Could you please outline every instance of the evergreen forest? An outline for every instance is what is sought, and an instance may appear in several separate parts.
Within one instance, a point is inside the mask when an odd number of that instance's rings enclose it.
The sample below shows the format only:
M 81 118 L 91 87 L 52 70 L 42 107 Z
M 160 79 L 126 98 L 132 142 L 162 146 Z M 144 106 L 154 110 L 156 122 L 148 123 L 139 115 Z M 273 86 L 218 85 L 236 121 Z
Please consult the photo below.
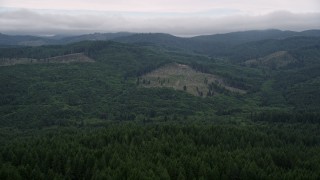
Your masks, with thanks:
M 35 179 L 179 179 L 319 179 L 320 173 L 320 31 L 308 31 L 294 34 L 276 30 L 258 32 L 253 31 L 215 36 L 201 36 L 190 38 L 180 38 L 165 34 L 118 34 L 114 39 L 90 41 L 73 38 L 48 43 L 41 46 L 24 46 L 6 43 L 14 40 L 3 41 L 0 50 L 0 180 Z M 198 77 L 186 80 L 185 75 L 192 72 Z M 188 93 L 196 86 L 196 93 Z

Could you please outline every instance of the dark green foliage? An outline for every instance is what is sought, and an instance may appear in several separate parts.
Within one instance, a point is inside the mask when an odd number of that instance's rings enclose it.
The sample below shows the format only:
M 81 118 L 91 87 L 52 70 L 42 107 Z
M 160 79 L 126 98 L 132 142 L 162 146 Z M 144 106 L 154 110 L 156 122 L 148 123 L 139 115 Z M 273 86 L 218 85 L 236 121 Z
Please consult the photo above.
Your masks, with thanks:
M 191 115 L 198 111 L 208 109 L 207 103 L 196 97 L 189 95 L 180 93 L 170 89 L 152 89 L 148 90 L 139 88 L 132 82 L 123 83 L 122 77 L 116 74 L 112 74 L 112 70 L 108 71 L 108 67 L 101 64 L 97 66 L 93 64 L 67 65 L 27 65 L 5 68 L 2 74 L 7 74 L 0 78 L 2 86 L 1 90 L 1 112 L 1 125 L 6 126 L 32 127 L 36 126 L 66 125 L 77 123 L 80 119 L 94 118 L 110 119 L 115 120 L 135 120 L 138 115 L 151 118 L 155 117 L 151 111 L 155 111 L 157 116 L 163 116 L 168 114 Z M 107 118 L 103 114 L 109 114 Z
M 273 111 L 261 112 L 253 115 L 253 117 L 252 117 L 254 121 L 259 121 L 274 122 L 293 123 L 313 123 L 320 124 L 320 113 L 318 112 L 298 112 L 300 111 L 294 112 L 281 111 L 277 110 L 279 111 Z
M 44 53 L 54 50 L 57 54 L 66 52 L 66 49 L 77 49 L 76 51 L 87 51 L 87 55 L 98 61 L 94 63 L 54 64 L 38 64 L 34 65 L 30 64 L 5 67 L 1 67 L 1 72 L 0 81 L 1 85 L 0 92 L 0 125 L 5 126 L 14 126 L 22 128 L 35 127 L 43 127 L 55 125 L 61 126 L 76 125 L 81 125 L 83 121 L 90 119 L 113 120 L 129 121 L 146 119 L 149 121 L 157 119 L 167 115 L 189 116 L 201 111 L 209 110 L 211 102 L 203 101 L 196 97 L 189 95 L 180 93 L 170 89 L 146 89 L 137 87 L 137 83 L 133 80 L 137 76 L 148 72 L 168 62 L 175 60 L 187 61 L 193 57 L 184 55 L 163 53 L 137 46 L 126 45 L 110 42 L 84 42 L 63 47 L 61 46 L 53 46 L 22 49 L 23 53 L 22 57 L 32 54 L 41 58 L 47 55 L 36 54 L 38 51 Z M 1 52 L 4 57 L 11 57 L 10 51 L 14 52 L 13 48 L 6 52 L 4 48 Z M 145 82 L 141 79 L 141 83 L 150 83 L 150 81 Z
M 138 125 L 133 123 L 109 124 L 100 128 L 85 128 L 81 129 L 71 128 L 50 129 L 12 135 L 6 135 L 5 145 L 0 148 L 3 161 L 0 168 L 0 174 L 3 179 L 13 178 L 18 179 L 41 178 L 46 177 L 52 179 L 56 178 L 79 179 L 103 178 L 130 179 L 153 178 L 160 177 L 164 179 L 191 179 L 196 178 L 213 179 L 244 179 L 249 178 L 266 179 L 273 178 L 280 179 L 297 176 L 309 179 L 313 179 L 319 176 L 320 168 L 318 162 L 320 158 L 318 153 L 313 153 L 319 151 L 320 135 L 316 128 L 309 125 L 300 126 L 296 125 L 260 125 L 239 127 L 231 125 L 202 125 L 192 124 L 188 125 L 168 124 Z

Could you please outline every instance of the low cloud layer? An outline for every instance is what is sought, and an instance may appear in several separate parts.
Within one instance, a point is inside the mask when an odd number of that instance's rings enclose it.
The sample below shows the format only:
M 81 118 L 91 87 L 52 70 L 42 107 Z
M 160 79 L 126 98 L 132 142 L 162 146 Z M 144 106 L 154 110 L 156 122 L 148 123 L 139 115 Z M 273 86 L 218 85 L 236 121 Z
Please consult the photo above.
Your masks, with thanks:
M 213 9 L 233 9 L 242 11 L 251 14 L 269 13 L 272 11 L 276 11 L 283 10 L 297 13 L 318 12 L 320 7 L 320 3 L 319 0 L 240 0 L 187 0 L 89 0 L 26 0 L 1 0 L 1 7 L 8 7 L 30 9 L 44 9 L 67 10 L 81 10 L 102 11 L 133 12 L 147 12 L 168 13 L 176 12 L 183 13 L 196 12 L 209 11 Z
M 0 9 L 0 32 L 8 34 L 26 34 L 39 35 L 62 34 L 78 34 L 98 32 L 117 32 L 121 31 L 134 32 L 161 32 L 168 33 L 180 36 L 192 36 L 202 34 L 208 34 L 223 33 L 227 32 L 257 29 L 273 29 L 292 30 L 299 31 L 309 29 L 320 29 L 320 13 L 316 12 L 300 13 L 293 13 L 286 11 L 277 11 L 260 15 L 256 14 L 252 15 L 241 13 L 240 14 L 235 11 L 231 13 L 226 13 L 220 16 L 214 16 L 209 14 L 175 13 L 169 15 L 153 13 L 113 13 L 101 11 L 77 11 L 63 10 L 58 11 L 46 10 L 10 9 Z M 220 10 L 226 12 L 226 10 Z

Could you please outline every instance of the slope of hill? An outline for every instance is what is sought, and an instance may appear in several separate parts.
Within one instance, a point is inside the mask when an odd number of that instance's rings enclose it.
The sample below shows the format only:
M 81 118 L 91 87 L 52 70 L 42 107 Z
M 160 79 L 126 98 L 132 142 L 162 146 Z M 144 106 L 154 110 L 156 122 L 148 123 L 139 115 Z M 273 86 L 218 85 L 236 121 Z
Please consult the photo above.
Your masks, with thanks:
M 251 42 L 235 46 L 226 52 L 226 56 L 230 58 L 231 61 L 236 62 L 242 62 L 249 59 L 258 58 L 263 56 L 267 56 L 269 54 L 274 53 L 278 51 L 294 51 L 301 48 L 306 47 L 318 45 L 320 44 L 320 37 L 312 37 L 298 36 L 296 37 L 291 37 L 283 39 L 271 39 L 259 41 Z
M 213 96 L 220 93 L 227 93 L 231 92 L 238 93 L 245 93 L 245 91 L 234 87 L 228 86 L 221 77 L 212 74 L 204 73 L 195 70 L 187 65 L 174 63 L 172 64 L 168 64 L 152 71 L 152 72 L 146 74 L 138 78 L 137 83 L 142 85 L 144 87 L 169 87 L 174 89 L 183 91 L 187 92 L 196 96 L 202 96 L 206 97 Z
M 286 51 L 278 51 L 267 56 L 255 59 L 248 60 L 244 62 L 245 65 L 253 67 L 262 66 L 268 67 L 273 69 L 287 66 L 290 64 L 296 63 L 297 61 L 295 58 Z

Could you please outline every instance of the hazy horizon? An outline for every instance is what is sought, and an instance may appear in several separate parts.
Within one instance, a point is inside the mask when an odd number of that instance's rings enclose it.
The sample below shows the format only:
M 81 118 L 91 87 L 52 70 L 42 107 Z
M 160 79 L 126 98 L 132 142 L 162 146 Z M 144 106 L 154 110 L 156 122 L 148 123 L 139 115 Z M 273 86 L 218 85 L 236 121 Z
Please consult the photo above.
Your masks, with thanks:
M 226 32 L 218 33 L 205 34 L 189 35 L 176 35 L 168 33 L 160 32 L 127 32 L 123 31 L 115 32 L 92 32 L 76 34 L 75 33 L 55 34 L 36 34 L 16 33 L 6 33 L 0 32 L 0 34 L 12 36 L 31 36 L 47 38 L 59 37 L 63 38 L 64 37 L 68 37 L 85 35 L 102 34 L 115 34 L 119 33 L 138 34 L 167 34 L 178 37 L 185 38 L 190 38 L 199 36 L 214 35 L 224 34 L 241 32 L 256 31 L 263 31 L 276 30 L 283 31 L 300 32 L 312 30 L 320 30 L 320 29 L 307 29 L 299 31 L 290 30 L 270 29 L 250 29 L 248 30 L 243 30 Z
M 91 0 L 90 2 L 83 0 L 71 0 L 67 1 L 57 0 L 29 0 L 28 2 L 20 0 L 0 0 L 0 32 L 5 34 L 14 35 L 20 34 L 44 36 L 51 35 L 75 35 L 93 33 L 97 32 L 102 33 L 127 32 L 138 33 L 167 33 L 178 36 L 194 36 L 199 35 L 225 33 L 238 31 L 276 29 L 282 30 L 301 31 L 312 29 L 320 29 L 320 2 L 316 0 L 293 1 L 285 0 L 280 2 L 275 0 L 260 0 L 254 1 L 248 0 L 244 0 L 240 2 L 236 0 L 218 0 L 216 1 L 204 0 L 200 2 L 193 0 L 160 0 L 148 1 L 142 0 L 138 1 L 134 0 L 122 1 L 124 0 L 113 1 Z

